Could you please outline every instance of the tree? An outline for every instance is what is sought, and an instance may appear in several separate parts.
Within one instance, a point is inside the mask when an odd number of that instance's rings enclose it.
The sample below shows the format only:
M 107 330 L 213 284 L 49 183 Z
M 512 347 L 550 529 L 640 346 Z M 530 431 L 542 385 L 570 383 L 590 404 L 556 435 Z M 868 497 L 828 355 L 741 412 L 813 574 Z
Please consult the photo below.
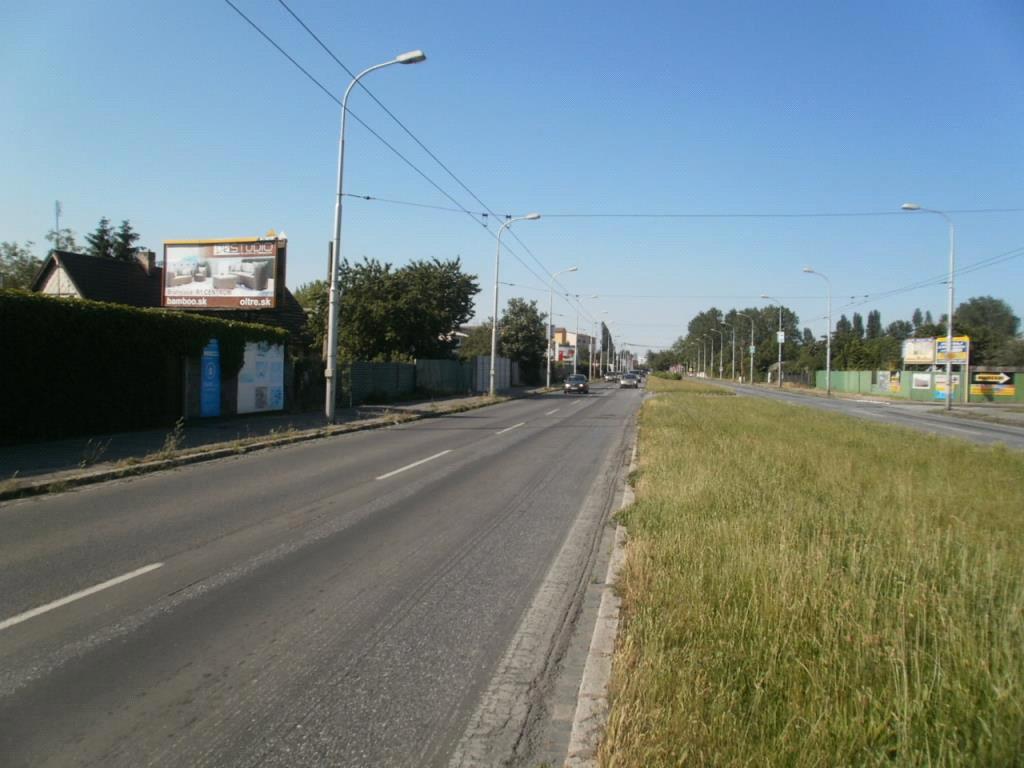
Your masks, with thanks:
M 851 330 L 854 336 L 858 339 L 864 339 L 865 333 L 863 318 L 860 314 L 855 312 L 852 319 Z
M 123 261 L 134 261 L 136 250 L 134 243 L 140 239 L 140 235 L 134 231 L 128 220 L 123 220 L 113 236 L 111 253 L 113 258 Z
M 310 350 L 321 355 L 325 354 L 326 323 L 328 304 L 328 288 L 326 280 L 316 280 L 299 286 L 293 293 L 300 306 L 305 310 L 307 318 L 307 324 L 313 340 Z
M 28 289 L 43 263 L 32 252 L 33 243 L 27 240 L 22 246 L 14 242 L 3 241 L 0 245 L 0 288 L 9 289 Z
M 919 308 L 915 308 L 912 317 L 912 323 L 915 334 L 917 330 L 924 322 L 922 312 Z
M 1014 315 L 1012 309 L 1005 301 L 989 296 L 973 297 L 958 306 L 954 314 L 954 329 L 963 327 L 978 328 L 984 327 L 989 329 L 997 339 L 1002 340 L 1014 337 L 1018 334 L 1020 325 L 1020 318 Z
M 339 351 L 344 360 L 389 361 L 450 356 L 455 345 L 454 330 L 468 320 L 473 310 L 473 296 L 480 291 L 475 276 L 462 273 L 460 259 L 448 260 L 415 261 L 397 270 L 390 265 L 372 259 L 354 264 L 344 261 L 339 270 L 342 293 L 340 302 Z
M 75 238 L 74 232 L 68 228 L 58 229 L 52 229 L 47 232 L 45 239 L 50 242 L 51 249 L 58 250 L 76 252 L 78 248 Z
M 900 341 L 910 338 L 914 333 L 914 327 L 912 323 L 904 320 L 897 320 L 890 324 L 886 329 L 886 335 Z
M 480 356 L 489 356 L 491 348 L 491 336 L 492 322 L 490 318 L 479 326 L 472 328 L 465 339 L 463 339 L 459 349 L 459 357 L 463 359 L 471 359 Z
M 924 324 L 929 325 L 934 325 L 932 314 L 930 310 L 925 312 Z
M 536 301 L 527 301 L 521 298 L 510 298 L 499 325 L 502 355 L 519 363 L 521 372 L 525 380 L 530 383 L 537 382 L 544 359 L 547 345 L 546 330 L 546 315 L 539 312 Z
M 96 229 L 93 233 L 86 235 L 86 240 L 89 246 L 89 254 L 97 257 L 106 258 L 114 258 L 114 232 L 107 217 L 102 217 L 99 222 Z
M 873 310 L 868 313 L 865 334 L 867 339 L 875 339 L 883 336 L 881 317 L 879 310 Z
M 848 318 L 843 314 L 842 314 L 836 324 L 835 333 L 837 337 L 841 335 L 848 335 L 852 333 L 853 327 Z

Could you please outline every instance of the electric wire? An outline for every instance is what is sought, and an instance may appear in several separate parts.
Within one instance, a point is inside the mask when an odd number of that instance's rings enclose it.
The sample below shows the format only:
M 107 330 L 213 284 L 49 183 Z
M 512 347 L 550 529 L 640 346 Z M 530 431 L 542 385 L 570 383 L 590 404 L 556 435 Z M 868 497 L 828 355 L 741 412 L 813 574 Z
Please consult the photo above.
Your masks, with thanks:
M 490 234 L 492 238 L 497 239 L 497 235 L 489 229 L 486 222 L 478 221 L 475 214 L 467 209 L 449 193 L 350 109 L 347 113 L 394 154 L 439 192 Z M 342 103 L 335 95 L 293 57 L 289 54 L 254 21 L 248 16 L 231 0 L 223 0 L 232 9 L 336 104 L 340 107 Z M 539 275 L 511 248 L 506 243 L 506 252 L 513 257 L 536 278 L 543 281 L 545 279 Z M 338 61 L 345 71 L 351 75 L 351 71 Z M 540 264 L 538 259 L 530 252 L 531 257 Z M 400 121 L 392 115 L 393 119 L 401 125 Z M 522 244 L 521 240 L 513 234 L 516 240 Z M 491 213 L 497 220 L 498 214 Z
M 498 215 L 433 152 L 386 106 L 376 97 L 364 83 L 360 81 L 359 85 L 382 110 L 432 159 L 468 194 L 497 220 Z M 356 76 L 292 9 L 284 0 L 277 1 L 292 17 L 351 78 Z M 533 260 L 544 273 L 550 276 L 552 273 L 517 234 L 510 229 L 511 236 Z M 537 277 L 518 256 L 511 248 L 509 252 Z M 450 196 L 444 193 L 465 212 L 470 213 Z M 565 289 L 557 279 L 552 277 L 552 282 Z

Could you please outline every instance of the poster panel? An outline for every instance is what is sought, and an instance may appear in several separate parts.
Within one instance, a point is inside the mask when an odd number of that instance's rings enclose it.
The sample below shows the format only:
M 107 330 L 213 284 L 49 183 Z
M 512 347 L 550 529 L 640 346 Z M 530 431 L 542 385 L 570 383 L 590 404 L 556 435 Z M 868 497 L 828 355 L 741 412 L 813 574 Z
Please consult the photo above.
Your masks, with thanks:
M 912 389 L 919 390 L 927 390 L 931 389 L 931 374 L 927 373 L 912 373 Z
M 266 240 L 251 239 L 232 241 L 169 241 L 164 244 L 163 284 L 161 302 L 163 306 L 178 309 L 228 309 L 249 310 L 274 308 L 276 304 L 278 273 L 278 243 L 276 239 Z
M 941 337 L 936 339 L 936 362 L 947 362 L 948 359 L 955 365 L 964 365 L 968 364 L 969 356 L 969 347 L 970 339 L 966 336 L 954 336 L 952 346 L 952 355 L 948 354 L 949 343 L 947 337 Z
M 558 348 L 558 361 L 571 361 L 574 359 L 575 351 L 575 347 L 560 345 Z
M 931 364 L 935 362 L 935 338 L 911 338 L 903 341 L 902 352 L 903 360 L 905 364 Z
M 280 410 L 284 409 L 284 347 L 279 344 L 272 344 L 265 342 L 246 342 L 243 365 L 238 375 L 237 398 L 237 414 Z

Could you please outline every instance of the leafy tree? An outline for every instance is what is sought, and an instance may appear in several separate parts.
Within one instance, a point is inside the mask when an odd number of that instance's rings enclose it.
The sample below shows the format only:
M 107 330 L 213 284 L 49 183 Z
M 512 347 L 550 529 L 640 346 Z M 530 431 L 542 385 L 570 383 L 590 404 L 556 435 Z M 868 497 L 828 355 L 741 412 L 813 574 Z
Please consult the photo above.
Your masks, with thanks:
M 114 231 L 109 221 L 106 217 L 102 217 L 99 222 L 96 229 L 93 233 L 86 235 L 86 240 L 89 246 L 88 253 L 93 256 L 105 258 L 114 258 Z
M 890 324 L 886 329 L 886 336 L 896 339 L 898 341 L 902 341 L 913 336 L 914 332 L 914 325 L 908 321 L 902 320 L 897 320 Z
M 458 351 L 461 359 L 471 359 L 480 356 L 489 356 L 491 347 L 492 320 L 490 318 L 482 324 L 471 329 L 467 337 L 463 339 Z
M 124 261 L 134 261 L 135 257 L 136 249 L 134 244 L 140 239 L 140 235 L 134 231 L 128 220 L 123 220 L 117 230 L 113 235 L 112 241 L 111 254 L 113 258 Z
M 924 325 L 934 325 L 932 314 L 930 310 L 925 312 Z
M 328 286 L 326 280 L 316 280 L 299 286 L 293 293 L 300 306 L 305 310 L 307 318 L 307 326 L 310 330 L 313 341 L 311 347 L 312 351 L 325 356 L 326 322 L 328 306 Z
M 27 240 L 22 246 L 15 242 L 3 241 L 0 245 L 0 288 L 11 289 L 28 289 L 43 263 L 32 252 L 33 243 Z
M 837 337 L 852 334 L 853 327 L 846 315 L 842 314 L 836 324 L 835 333 Z
M 866 339 L 876 339 L 883 335 L 881 317 L 879 310 L 873 310 L 868 313 L 865 333 Z
M 538 310 L 536 301 L 527 301 L 521 298 L 510 298 L 499 326 L 502 355 L 520 363 L 520 370 L 525 380 L 530 383 L 537 381 L 544 359 L 547 345 L 545 315 Z
M 922 313 L 920 308 L 915 308 L 912 317 L 912 324 L 915 332 L 924 322 Z
M 853 335 L 858 339 L 863 339 L 865 335 L 865 331 L 863 318 L 860 314 L 855 312 L 852 319 L 851 328 Z
M 961 303 L 954 313 L 954 328 L 987 328 L 992 332 L 995 338 L 1001 341 L 1014 337 L 1018 334 L 1020 326 L 1020 318 L 1014 315 L 1011 308 L 1005 301 L 988 296 L 970 298 L 967 302 Z
M 78 248 L 75 238 L 74 232 L 68 228 L 61 228 L 60 230 L 52 229 L 47 232 L 45 239 L 50 242 L 50 249 L 57 250 L 76 252 Z

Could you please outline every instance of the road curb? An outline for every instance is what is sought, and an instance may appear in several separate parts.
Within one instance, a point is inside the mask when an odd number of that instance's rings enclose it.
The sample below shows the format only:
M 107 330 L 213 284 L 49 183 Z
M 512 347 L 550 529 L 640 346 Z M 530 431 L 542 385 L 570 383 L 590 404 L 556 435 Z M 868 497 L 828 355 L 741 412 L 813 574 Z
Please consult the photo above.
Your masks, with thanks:
M 625 550 L 628 536 L 623 525 L 617 525 L 613 549 L 607 569 L 597 618 L 586 660 L 575 712 L 567 757 L 563 768 L 593 768 L 597 763 L 597 751 L 606 726 L 608 714 L 608 683 L 610 678 L 619 622 L 621 600 L 614 590 L 625 556 Z M 633 503 L 635 494 L 627 478 L 620 509 Z M 637 443 L 635 439 L 627 477 L 636 469 Z
M 265 439 L 257 438 L 250 442 L 231 441 L 166 458 L 127 464 L 110 468 L 84 471 L 65 475 L 54 473 L 46 478 L 35 481 L 15 481 L 12 487 L 0 488 L 0 502 L 54 493 L 103 482 L 146 474 L 158 471 L 230 457 L 281 446 L 349 433 L 383 428 L 424 419 L 445 416 L 489 406 L 507 401 L 500 399 L 494 402 L 481 402 L 464 404 L 447 409 L 427 412 L 400 412 L 334 426 L 316 428 Z

